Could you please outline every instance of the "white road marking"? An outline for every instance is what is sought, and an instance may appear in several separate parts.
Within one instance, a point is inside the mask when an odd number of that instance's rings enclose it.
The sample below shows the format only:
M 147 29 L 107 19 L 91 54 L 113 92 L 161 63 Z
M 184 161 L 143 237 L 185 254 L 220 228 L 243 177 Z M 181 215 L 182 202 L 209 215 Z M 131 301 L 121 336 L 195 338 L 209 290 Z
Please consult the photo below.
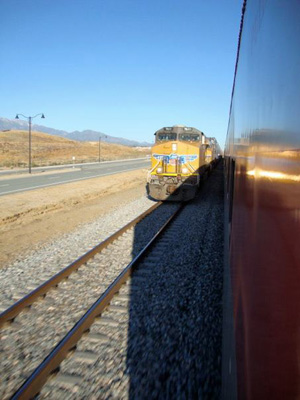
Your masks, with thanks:
M 4 185 L 0 185 L 0 187 L 3 187 L 11 185 L 9 184 L 2 184 Z
M 85 167 L 91 165 L 99 165 L 99 162 L 92 162 L 94 163 L 89 163 L 69 164 L 51 166 L 37 167 L 33 167 L 32 170 L 33 172 L 38 171 L 44 170 L 44 171 L 52 169 L 57 170 L 62 170 L 65 168 L 72 168 Z M 105 161 L 101 161 L 101 166 L 102 164 L 117 163 L 115 164 L 133 161 L 141 162 L 146 161 L 144 160 L 150 161 L 150 156 L 148 157 L 130 159 L 118 160 Z M 0 171 L 0 176 L 2 175 L 6 175 L 15 174 L 10 171 Z M 16 173 L 17 172 L 24 173 L 24 172 L 23 168 L 22 170 L 17 170 L 13 171 Z
M 3 195 L 15 193 L 30 190 L 53 186 L 78 181 L 101 177 L 115 174 L 120 173 L 126 172 L 134 170 L 137 170 L 137 168 L 133 168 L 125 170 L 124 170 L 117 172 L 109 173 L 101 175 L 91 176 L 84 178 L 73 179 L 71 180 L 59 182 L 51 184 L 48 184 L 37 186 L 21 189 L 0 193 L 0 196 Z

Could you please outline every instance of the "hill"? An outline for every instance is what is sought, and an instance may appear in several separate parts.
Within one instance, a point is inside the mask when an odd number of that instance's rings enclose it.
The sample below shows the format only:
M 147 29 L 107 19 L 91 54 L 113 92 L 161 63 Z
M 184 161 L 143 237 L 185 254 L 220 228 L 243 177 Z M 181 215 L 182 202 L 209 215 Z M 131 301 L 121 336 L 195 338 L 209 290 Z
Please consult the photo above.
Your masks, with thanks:
M 31 128 L 35 131 L 46 133 L 53 135 L 64 137 L 72 140 L 83 141 L 98 141 L 100 136 L 104 142 L 119 144 L 132 147 L 148 147 L 152 144 L 145 142 L 140 142 L 118 137 L 113 137 L 101 132 L 90 130 L 68 132 L 47 127 L 41 125 L 33 124 Z M 28 125 L 27 121 L 22 120 L 2 118 L 0 116 L 0 131 L 13 130 L 28 130 Z
M 32 131 L 32 166 L 46 166 L 51 165 L 66 164 L 74 162 L 73 156 L 76 163 L 87 162 L 95 162 L 99 161 L 99 141 L 86 142 L 82 142 L 40 132 Z M 0 132 L 0 167 L 24 167 L 28 166 L 29 145 L 28 130 L 10 130 Z M 150 148 L 140 147 L 130 147 L 101 141 L 100 151 L 101 161 L 143 157 L 150 154 Z

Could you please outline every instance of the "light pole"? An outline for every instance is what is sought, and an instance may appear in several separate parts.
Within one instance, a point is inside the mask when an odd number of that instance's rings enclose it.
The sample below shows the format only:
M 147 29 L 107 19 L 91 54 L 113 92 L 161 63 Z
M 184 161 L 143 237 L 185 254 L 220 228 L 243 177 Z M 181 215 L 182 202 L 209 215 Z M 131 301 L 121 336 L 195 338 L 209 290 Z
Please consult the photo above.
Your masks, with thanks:
M 102 139 L 100 135 L 99 138 L 99 164 L 101 160 L 101 139 Z M 106 134 L 104 137 L 103 135 L 103 138 L 107 138 Z
M 18 119 L 19 119 L 19 116 L 21 116 L 28 120 L 29 126 L 29 173 L 31 173 L 31 133 L 32 119 L 36 118 L 36 117 L 41 115 L 41 118 L 45 118 L 44 114 L 43 113 L 39 113 L 32 117 L 30 116 L 28 117 L 22 114 L 17 114 L 15 118 Z

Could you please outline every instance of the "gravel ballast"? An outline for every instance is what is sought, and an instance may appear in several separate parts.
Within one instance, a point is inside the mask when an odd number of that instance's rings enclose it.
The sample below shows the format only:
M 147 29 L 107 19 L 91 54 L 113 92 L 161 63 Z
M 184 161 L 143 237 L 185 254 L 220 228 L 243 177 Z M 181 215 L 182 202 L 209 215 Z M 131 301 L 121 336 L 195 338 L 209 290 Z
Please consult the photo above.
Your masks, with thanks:
M 91 223 L 81 226 L 71 233 L 61 235 L 47 245 L 41 247 L 36 251 L 29 251 L 13 263 L 0 269 L 0 307 L 2 311 L 12 304 L 19 298 L 18 293 L 27 292 L 29 287 L 39 282 L 43 282 L 45 277 L 49 277 L 56 273 L 102 241 L 153 205 L 153 201 L 145 197 L 141 197 L 124 207 L 116 208 L 110 213 L 104 217 L 98 219 Z M 31 280 L 35 277 L 35 283 Z
M 45 299 L 33 304 L 31 308 L 17 316 L 14 322 L 1 329 L 0 352 L 1 350 L 0 368 L 2 372 L 0 390 L 0 397 L 5 399 L 10 397 L 18 387 L 38 365 L 48 353 L 71 328 L 87 309 L 101 294 L 111 282 L 132 259 L 135 254 L 143 247 L 176 206 L 172 204 L 166 204 L 156 210 L 142 221 L 137 228 L 129 231 L 80 269 L 78 273 L 72 274 L 68 280 L 62 282 L 57 289 L 51 290 Z M 38 251 L 29 254 L 9 267 L 0 271 L 1 283 L 1 298 L 3 307 L 12 303 L 90 249 L 154 204 L 148 198 L 141 198 L 90 224 L 83 226 L 71 234 L 64 235 Z M 64 313 L 68 306 L 68 313 Z
M 222 165 L 220 164 L 204 184 L 198 198 L 188 204 L 156 245 L 150 255 L 145 258 L 137 271 L 116 297 L 101 317 L 96 319 L 89 333 L 81 339 L 75 352 L 61 364 L 59 373 L 47 381 L 38 398 L 92 399 L 219 399 L 221 391 L 222 292 L 223 268 L 223 174 Z

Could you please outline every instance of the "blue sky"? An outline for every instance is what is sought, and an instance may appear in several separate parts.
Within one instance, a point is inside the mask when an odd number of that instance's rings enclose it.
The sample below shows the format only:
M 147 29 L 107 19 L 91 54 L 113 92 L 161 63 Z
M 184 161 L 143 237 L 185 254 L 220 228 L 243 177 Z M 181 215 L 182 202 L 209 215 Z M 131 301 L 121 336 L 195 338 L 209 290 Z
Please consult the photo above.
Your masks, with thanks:
M 153 133 L 162 127 L 177 124 L 193 126 L 218 139 L 219 143 L 223 146 L 226 134 L 242 4 L 241 0 L 29 0 L 0 0 L 0 89 L 1 95 L 0 116 L 11 119 L 18 113 L 33 115 L 44 112 L 47 120 L 33 120 L 47 126 L 68 131 L 89 129 L 101 131 L 107 134 L 142 141 L 153 141 Z

